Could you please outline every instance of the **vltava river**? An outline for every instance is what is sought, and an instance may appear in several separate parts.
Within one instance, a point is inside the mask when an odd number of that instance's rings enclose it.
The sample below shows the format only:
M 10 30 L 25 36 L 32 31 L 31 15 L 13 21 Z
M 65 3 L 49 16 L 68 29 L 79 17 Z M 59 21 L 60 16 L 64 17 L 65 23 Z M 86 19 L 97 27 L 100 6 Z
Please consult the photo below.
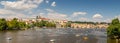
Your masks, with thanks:
M 8 31 L 0 32 L 0 43 L 107 43 L 107 39 L 106 30 L 104 29 L 35 29 L 37 30 L 32 30 L 18 31 Z

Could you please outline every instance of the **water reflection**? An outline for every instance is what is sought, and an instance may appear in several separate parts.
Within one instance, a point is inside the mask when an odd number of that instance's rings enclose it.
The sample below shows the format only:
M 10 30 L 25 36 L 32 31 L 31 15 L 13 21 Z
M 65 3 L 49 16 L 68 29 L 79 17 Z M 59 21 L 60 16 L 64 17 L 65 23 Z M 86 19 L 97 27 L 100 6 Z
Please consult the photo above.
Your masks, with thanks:
M 97 30 L 91 29 L 36 29 L 38 30 L 33 30 L 19 31 L 15 31 L 9 32 L 11 31 L 7 32 L 0 32 L 0 43 L 106 43 L 107 39 L 106 41 L 106 34 L 100 32 L 105 32 L 105 28 L 104 30 L 102 29 L 103 30 L 99 29 L 101 30 L 95 29 Z M 9 37 L 12 37 L 12 40 L 6 40 L 8 39 L 5 39 Z M 96 31 L 100 34 L 98 35 L 95 33 L 93 32 L 97 32 Z

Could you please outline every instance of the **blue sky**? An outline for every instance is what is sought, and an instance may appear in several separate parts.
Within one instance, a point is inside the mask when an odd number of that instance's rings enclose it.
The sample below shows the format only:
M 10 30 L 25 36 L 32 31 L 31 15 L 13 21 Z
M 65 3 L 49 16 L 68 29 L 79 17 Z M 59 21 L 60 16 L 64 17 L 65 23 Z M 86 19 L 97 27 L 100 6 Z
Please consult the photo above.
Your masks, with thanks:
M 14 0 L 0 0 L 0 17 L 3 18 L 15 18 L 13 17 L 22 18 L 32 18 L 38 15 L 42 16 L 43 17 L 54 19 L 66 20 L 79 21 L 99 21 L 110 22 L 111 20 L 112 19 L 116 17 L 120 18 L 120 6 L 119 4 L 120 0 L 16 0 L 18 1 Z

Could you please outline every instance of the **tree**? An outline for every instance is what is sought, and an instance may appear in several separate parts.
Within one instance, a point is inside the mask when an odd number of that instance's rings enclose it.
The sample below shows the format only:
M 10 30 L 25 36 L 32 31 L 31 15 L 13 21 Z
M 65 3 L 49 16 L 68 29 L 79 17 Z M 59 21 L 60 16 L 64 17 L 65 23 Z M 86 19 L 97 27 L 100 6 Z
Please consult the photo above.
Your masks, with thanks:
M 114 25 L 119 24 L 119 19 L 117 18 L 115 19 L 113 19 L 111 24 Z
M 71 22 L 67 22 L 66 25 L 66 27 L 71 27 Z
M 19 22 L 18 24 L 20 25 L 18 25 L 20 29 L 25 28 L 27 28 L 27 26 L 25 22 Z
M 56 24 L 54 22 L 50 22 L 42 20 L 43 21 L 39 21 L 33 24 L 34 25 L 38 27 L 45 27 L 43 26 L 48 27 L 56 27 Z
M 7 22 L 8 28 L 10 30 L 16 29 L 20 29 L 18 20 L 19 19 L 15 18 L 12 20 Z
M 46 26 L 46 23 L 49 21 L 42 21 L 44 20 L 34 23 L 35 26 L 40 27 Z
M 47 22 L 46 25 L 46 27 L 56 27 L 56 24 L 52 22 Z
M 114 19 L 113 19 L 110 25 L 107 29 L 107 33 L 108 37 L 110 37 L 112 39 L 120 39 L 120 23 L 118 18 Z
M 1 19 L 0 20 L 0 30 L 6 30 L 7 26 L 6 20 L 3 18 Z
M 26 23 L 22 21 L 18 21 L 18 19 L 16 18 L 12 19 L 11 21 L 7 21 L 7 24 L 8 28 L 7 26 L 8 30 L 14 30 L 15 28 L 15 30 L 27 28 L 29 27 Z

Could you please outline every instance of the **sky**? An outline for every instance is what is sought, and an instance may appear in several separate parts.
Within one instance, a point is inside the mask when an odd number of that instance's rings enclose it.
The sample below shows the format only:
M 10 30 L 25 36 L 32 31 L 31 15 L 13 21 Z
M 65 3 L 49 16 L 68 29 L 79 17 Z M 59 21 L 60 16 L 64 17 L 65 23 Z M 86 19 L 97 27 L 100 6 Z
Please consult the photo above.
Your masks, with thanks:
M 64 20 L 77 21 L 88 21 L 103 22 L 109 22 L 113 19 L 117 17 L 120 19 L 120 6 L 119 4 L 120 0 L 0 0 L 0 18 L 23 18 L 21 19 L 30 18 L 35 18 L 36 16 L 47 17 L 45 18 L 56 19 Z

